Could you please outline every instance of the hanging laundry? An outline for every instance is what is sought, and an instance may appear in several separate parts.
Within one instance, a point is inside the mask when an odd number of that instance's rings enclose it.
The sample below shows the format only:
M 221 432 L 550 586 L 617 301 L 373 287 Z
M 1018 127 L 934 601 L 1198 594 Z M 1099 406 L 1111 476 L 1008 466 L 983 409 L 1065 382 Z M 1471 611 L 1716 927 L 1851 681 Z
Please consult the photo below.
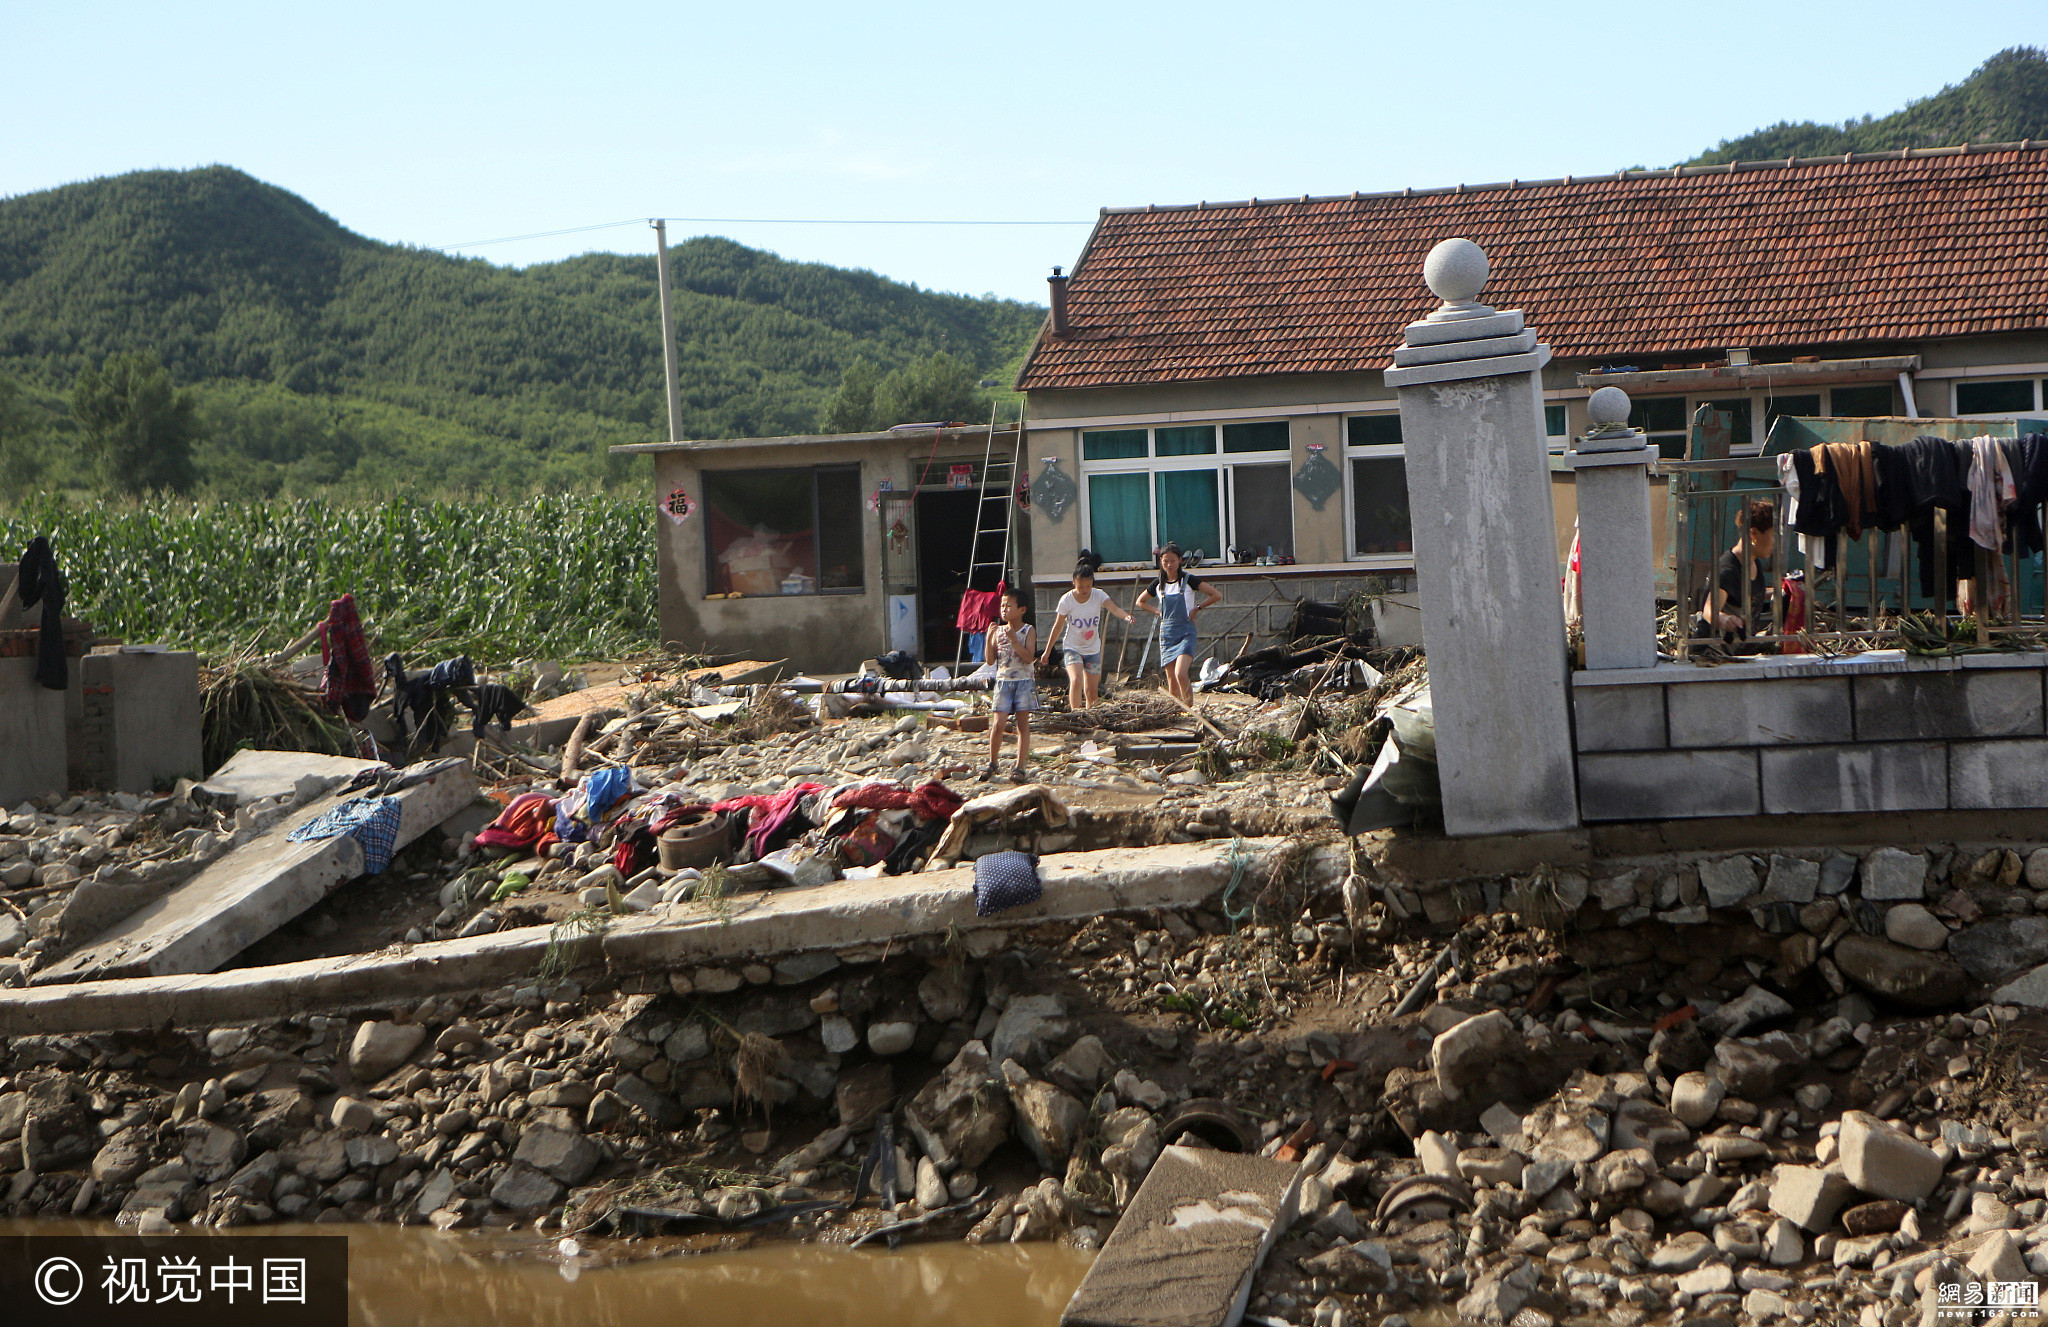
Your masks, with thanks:
M 2044 550 L 2044 535 L 2041 518 L 2042 503 L 2048 502 L 2048 434 L 2030 433 L 2012 440 L 2009 445 L 2010 467 L 2017 493 L 2007 510 L 2008 550 L 2015 549 L 2023 554 L 2037 554 Z
M 489 723 L 496 722 L 508 734 L 515 716 L 527 709 L 525 702 L 511 689 L 496 683 L 488 683 L 477 688 L 471 706 L 474 713 L 473 733 L 479 740 L 483 737 Z
M 331 601 L 329 616 L 317 627 L 323 665 L 325 701 L 329 708 L 355 722 L 361 722 L 367 715 L 375 696 L 377 684 L 373 665 L 352 592 Z
M 1970 492 L 1969 521 L 1969 536 L 1979 547 L 1996 551 L 2000 543 L 1998 524 L 1999 512 L 2016 498 L 2016 488 L 2005 451 L 2000 440 L 1989 436 L 1979 436 L 1969 440 L 1967 445 L 1970 454 L 1968 486 Z
M 40 603 L 42 609 L 39 626 L 37 662 L 33 674 L 35 681 L 46 689 L 65 690 L 69 686 L 63 627 L 63 611 L 68 585 L 58 566 L 47 537 L 37 536 L 28 543 L 18 563 L 16 586 L 22 608 L 34 608 Z
M 986 592 L 969 589 L 963 592 L 956 616 L 956 628 L 963 633 L 985 633 L 998 620 L 1001 597 L 1006 587 L 1005 583 L 1000 582 L 995 590 Z

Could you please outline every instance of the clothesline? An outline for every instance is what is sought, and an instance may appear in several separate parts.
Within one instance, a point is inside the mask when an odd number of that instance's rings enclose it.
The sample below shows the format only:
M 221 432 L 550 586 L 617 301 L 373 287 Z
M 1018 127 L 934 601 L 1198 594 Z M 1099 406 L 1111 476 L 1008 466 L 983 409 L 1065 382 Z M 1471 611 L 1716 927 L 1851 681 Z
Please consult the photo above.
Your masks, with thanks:
M 1899 610 L 1911 611 L 1905 566 L 1916 560 L 1921 590 L 1946 628 L 1949 598 L 1957 586 L 1971 586 L 1967 607 L 1960 592 L 1957 605 L 1976 617 L 1980 643 L 1992 634 L 2037 633 L 2042 625 L 2022 626 L 2016 596 L 2018 558 L 2043 551 L 2043 503 L 2048 500 L 2048 435 L 2030 434 L 2014 438 L 1978 437 L 1954 440 L 1925 434 L 1897 446 L 1861 441 L 1823 444 L 1774 456 L 1662 463 L 1673 476 L 1686 526 L 1698 501 L 1732 496 L 1771 503 L 1777 514 L 1776 527 L 1793 543 L 1816 584 L 1833 583 L 1835 631 L 1786 634 L 1785 605 L 1773 594 L 1770 632 L 1751 637 L 1753 644 L 1874 636 L 1882 604 L 1879 576 L 1899 581 Z M 1710 502 L 1707 512 L 1710 558 L 1739 543 L 1745 564 L 1774 570 L 1784 565 L 1783 551 L 1752 561 L 1747 502 L 1729 528 L 1725 502 Z M 1849 631 L 1850 553 L 1859 541 L 1865 548 L 1868 631 Z M 1688 489 L 1689 476 L 1703 472 L 1761 472 L 1775 472 L 1776 488 Z M 1760 627 L 1749 576 L 1741 577 L 1742 619 Z M 1695 539 L 1683 539 L 1683 562 L 1697 558 Z M 2001 610 L 2012 626 L 1991 627 L 1989 619 Z M 1681 581 L 1681 598 L 1702 589 Z M 1691 580 L 1691 566 L 1681 565 L 1681 576 Z

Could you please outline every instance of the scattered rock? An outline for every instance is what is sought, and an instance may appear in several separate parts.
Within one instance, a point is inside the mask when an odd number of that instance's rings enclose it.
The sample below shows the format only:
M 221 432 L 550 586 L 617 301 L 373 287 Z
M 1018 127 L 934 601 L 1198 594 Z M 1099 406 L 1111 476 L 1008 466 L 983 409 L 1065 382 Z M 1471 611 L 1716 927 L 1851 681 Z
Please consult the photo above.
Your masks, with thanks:
M 1932 1194 L 1945 1169 L 1939 1154 L 1862 1111 L 1850 1111 L 1843 1114 L 1838 1138 L 1839 1154 L 1843 1174 L 1857 1188 L 1876 1197 L 1914 1204 Z
M 348 1060 L 351 1073 L 363 1084 L 373 1084 L 381 1080 L 406 1061 L 425 1038 L 426 1029 L 420 1025 L 373 1021 L 360 1024 L 350 1045 Z
M 1916 950 L 1871 936 L 1853 933 L 1841 937 L 1831 957 L 1845 976 L 1871 992 L 1913 1009 L 1937 1009 L 1959 1004 L 1967 995 L 1970 977 L 1959 964 L 1945 955 Z

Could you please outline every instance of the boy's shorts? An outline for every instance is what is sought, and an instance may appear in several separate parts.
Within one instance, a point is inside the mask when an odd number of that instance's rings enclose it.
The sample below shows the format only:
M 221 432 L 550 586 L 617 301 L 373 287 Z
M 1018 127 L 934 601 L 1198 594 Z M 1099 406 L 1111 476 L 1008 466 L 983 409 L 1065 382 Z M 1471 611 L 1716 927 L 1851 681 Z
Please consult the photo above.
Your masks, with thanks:
M 1036 691 L 1036 683 L 1032 679 L 996 682 L 993 708 L 1000 713 L 1011 714 L 1036 712 L 1040 707 Z

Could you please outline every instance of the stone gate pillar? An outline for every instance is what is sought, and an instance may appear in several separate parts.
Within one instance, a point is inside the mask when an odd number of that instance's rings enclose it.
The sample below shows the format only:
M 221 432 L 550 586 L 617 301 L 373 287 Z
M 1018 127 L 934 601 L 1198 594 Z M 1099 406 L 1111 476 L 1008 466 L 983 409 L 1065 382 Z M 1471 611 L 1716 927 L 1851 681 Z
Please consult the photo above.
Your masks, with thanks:
M 1581 551 L 1581 595 L 1586 669 L 1652 668 L 1657 663 L 1655 569 L 1648 469 L 1658 455 L 1642 433 L 1627 426 L 1632 403 L 1622 388 L 1604 387 L 1595 391 L 1587 405 L 1592 428 L 1565 458 L 1574 471 Z
M 1446 830 L 1454 835 L 1563 830 L 1579 825 L 1569 710 L 1566 643 L 1539 372 L 1551 357 L 1518 310 L 1499 312 L 1475 301 L 1489 277 L 1485 254 L 1468 239 L 1447 239 L 1430 251 L 1424 269 L 1425 282 L 1444 304 L 1409 327 L 1384 381 L 1398 390 Z

